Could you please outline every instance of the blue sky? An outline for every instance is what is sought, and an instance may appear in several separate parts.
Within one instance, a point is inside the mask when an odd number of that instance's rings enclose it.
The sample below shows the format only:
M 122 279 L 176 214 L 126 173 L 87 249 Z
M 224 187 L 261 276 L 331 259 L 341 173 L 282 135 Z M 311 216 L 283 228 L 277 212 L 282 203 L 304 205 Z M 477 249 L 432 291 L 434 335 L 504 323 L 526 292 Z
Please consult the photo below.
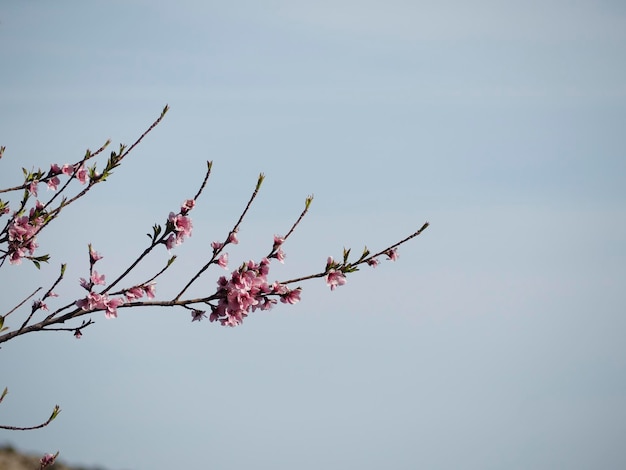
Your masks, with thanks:
M 196 191 L 207 159 L 214 160 L 213 178 L 193 214 L 194 236 L 175 250 L 179 260 L 157 289 L 163 299 L 200 265 L 211 241 L 223 238 L 243 208 L 260 172 L 267 174 L 262 193 L 240 232 L 240 244 L 230 251 L 232 265 L 267 253 L 274 233 L 284 233 L 299 214 L 307 194 L 316 194 L 310 213 L 285 248 L 287 261 L 271 272 L 278 279 L 320 271 L 329 255 L 339 256 L 343 247 L 381 249 L 430 221 L 425 234 L 400 249 L 400 260 L 354 274 L 345 286 L 331 293 L 321 280 L 304 284 L 301 304 L 252 315 L 240 328 L 226 329 L 207 322 L 190 324 L 188 312 L 175 310 L 123 311 L 115 322 L 99 317 L 79 342 L 65 334 L 30 334 L 4 345 L 0 354 L 0 386 L 11 390 L 0 408 L 0 420 L 10 424 L 39 422 L 57 402 L 64 411 L 50 427 L 32 433 L 0 433 L 0 440 L 35 452 L 60 451 L 64 461 L 116 470 L 150 468 L 393 469 L 555 469 L 623 468 L 626 463 L 626 349 L 624 345 L 626 260 L 626 6 L 617 1 L 481 2 L 329 1 L 274 1 L 260 2 L 4 2 L 0 7 L 0 144 L 8 147 L 0 165 L 0 187 L 17 183 L 25 167 L 71 162 L 111 138 L 114 144 L 132 142 L 168 102 L 172 111 L 106 184 L 65 213 L 65 221 L 40 236 L 41 251 L 53 254 L 51 265 L 37 272 L 27 264 L 0 269 L 0 311 L 7 311 L 32 290 L 53 280 L 62 261 L 69 264 L 65 283 L 57 290 L 68 297 L 81 295 L 77 280 L 87 271 L 86 244 L 91 242 L 104 257 L 100 266 L 110 279 L 146 246 L 145 234 Z M 208 272 L 196 292 L 213 291 L 219 270 Z M 147 262 L 144 274 L 160 267 L 168 254 L 160 252 Z

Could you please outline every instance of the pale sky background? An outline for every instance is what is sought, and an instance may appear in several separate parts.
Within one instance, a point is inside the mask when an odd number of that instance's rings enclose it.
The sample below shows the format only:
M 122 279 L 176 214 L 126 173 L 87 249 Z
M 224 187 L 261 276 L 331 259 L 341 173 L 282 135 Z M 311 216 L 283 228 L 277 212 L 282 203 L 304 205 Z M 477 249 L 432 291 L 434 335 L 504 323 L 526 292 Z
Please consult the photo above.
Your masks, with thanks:
M 413 232 L 427 219 L 432 225 L 422 236 L 400 249 L 400 260 L 353 274 L 346 285 L 331 293 L 321 279 L 303 284 L 302 303 L 254 314 L 233 330 L 205 322 L 192 324 L 184 310 L 121 310 L 119 319 L 108 321 L 100 313 L 79 342 L 68 334 L 30 334 L 5 344 L 0 351 L 0 386 L 11 390 L 0 408 L 0 423 L 32 425 L 46 418 L 57 402 L 63 411 L 52 425 L 41 431 L 0 434 L 0 441 L 30 452 L 60 452 L 63 461 L 115 470 L 184 468 L 301 470 L 334 469 L 539 470 L 626 469 L 626 3 L 619 1 L 292 1 L 172 2 L 127 0 L 106 2 L 0 1 L 0 144 L 8 147 L 0 164 L 0 187 L 20 183 L 21 168 L 73 161 L 106 141 L 131 143 L 169 103 L 172 111 L 119 170 L 40 237 L 41 252 L 54 257 L 39 273 L 29 263 L 0 269 L 0 312 L 6 312 L 38 286 L 48 286 L 63 261 L 69 264 L 65 281 L 57 290 L 66 300 L 82 295 L 77 280 L 87 273 L 87 242 L 105 256 L 98 266 L 111 280 L 146 246 L 146 233 L 197 191 L 207 159 L 214 160 L 214 174 L 195 211 L 193 238 L 173 252 L 179 257 L 170 274 L 156 289 L 166 300 L 210 252 L 209 242 L 224 237 L 246 202 L 260 171 L 267 175 L 261 195 L 240 232 L 240 244 L 230 251 L 232 267 L 268 252 L 274 233 L 284 233 L 299 213 L 308 194 L 316 194 L 310 213 L 286 247 L 286 265 L 273 267 L 270 278 L 282 279 L 323 269 L 327 255 L 339 256 L 343 247 L 380 249 Z M 144 279 L 167 259 L 164 249 L 151 258 L 138 278 Z M 196 291 L 213 292 L 220 269 L 209 271 Z

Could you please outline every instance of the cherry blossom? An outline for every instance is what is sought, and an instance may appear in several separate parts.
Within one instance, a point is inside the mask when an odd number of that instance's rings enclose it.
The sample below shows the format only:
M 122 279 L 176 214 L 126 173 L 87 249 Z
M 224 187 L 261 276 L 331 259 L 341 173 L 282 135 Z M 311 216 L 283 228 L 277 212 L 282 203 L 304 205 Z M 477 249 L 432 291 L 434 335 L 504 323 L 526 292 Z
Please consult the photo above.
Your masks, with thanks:
M 47 183 L 48 189 L 55 191 L 57 190 L 60 183 L 60 179 L 56 176 L 53 176 Z
M 116 297 L 118 298 L 113 298 L 105 300 L 105 317 L 108 319 L 117 318 L 117 308 L 125 302 L 122 298 Z
M 393 248 L 389 250 L 384 253 L 389 257 L 387 258 L 393 261 L 396 261 L 399 257 L 398 253 L 396 248 Z
M 54 454 L 46 453 L 40 460 L 40 470 L 54 464 L 57 457 L 59 453 Z
M 217 263 L 219 266 L 225 269 L 227 269 L 228 261 L 228 253 L 224 253 L 218 258 Z

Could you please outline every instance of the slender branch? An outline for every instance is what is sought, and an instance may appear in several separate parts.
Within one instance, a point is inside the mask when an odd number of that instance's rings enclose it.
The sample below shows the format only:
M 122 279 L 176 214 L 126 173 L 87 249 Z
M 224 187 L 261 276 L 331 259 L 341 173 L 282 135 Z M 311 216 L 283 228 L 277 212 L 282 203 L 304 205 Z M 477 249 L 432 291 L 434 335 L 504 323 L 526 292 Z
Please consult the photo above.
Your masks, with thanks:
M 116 279 L 105 289 L 102 292 L 103 294 L 108 292 L 124 278 L 140 263 L 142 259 L 150 253 L 155 247 L 163 242 L 168 234 L 167 230 L 158 240 L 153 240 L 150 246 L 146 248 L 142 254 Z M 208 161 L 207 164 L 207 171 L 200 187 L 194 198 L 194 202 L 200 196 L 204 189 L 210 176 L 212 167 L 212 162 Z
M 309 209 L 310 205 L 313 200 L 314 197 L 315 196 L 311 195 L 306 198 L 305 203 L 305 207 L 296 221 L 292 226 L 288 232 L 284 237 L 285 242 L 286 241 L 296 228 L 307 213 Z
M 400 241 L 375 254 L 369 256 L 361 260 L 353 265 L 354 266 L 365 263 L 370 260 L 379 256 L 380 256 L 397 247 L 418 236 L 430 225 L 429 222 L 425 222 L 421 228 L 412 234 L 408 236 Z
M 58 277 L 42 298 L 42 301 L 46 299 L 51 294 L 53 289 L 57 286 L 62 279 L 63 279 L 66 265 L 62 264 L 60 273 Z M 18 331 L 18 332 L 24 329 L 30 321 L 37 310 L 42 307 L 40 302 L 39 305 L 33 307 L 30 314 L 21 326 Z
M 120 156 L 120 160 L 124 158 L 127 155 L 142 141 L 144 137 L 152 131 L 162 120 L 166 114 L 170 110 L 169 105 L 165 105 L 159 117 L 127 150 Z
M 209 267 L 210 265 L 214 263 L 219 254 L 223 251 L 224 247 L 229 243 L 230 238 L 233 233 L 237 233 L 244 218 L 258 194 L 265 177 L 263 173 L 261 173 L 258 178 L 256 186 L 245 208 L 233 228 L 228 234 L 225 240 L 219 248 L 215 250 L 210 260 L 199 270 L 173 299 L 175 301 L 179 300 L 184 293 Z
M 25 299 L 4 315 L 5 319 L 7 317 L 16 310 L 18 309 L 31 298 L 40 290 L 42 289 L 42 287 L 38 287 L 35 291 L 25 298 Z
M 129 274 L 131 270 L 135 268 L 160 242 L 160 238 L 159 240 L 153 241 L 125 271 L 117 278 L 106 288 L 100 294 L 105 294 L 110 290 L 124 278 Z
M 51 415 L 48 420 L 38 425 L 27 427 L 14 426 L 0 425 L 0 429 L 19 431 L 33 430 L 40 429 L 50 424 L 57 416 L 61 411 L 58 405 L 55 405 L 54 409 Z
M 419 235 L 430 225 L 427 221 L 420 229 L 398 242 L 374 254 L 364 258 L 355 263 L 348 263 L 344 265 L 340 265 L 340 267 L 354 267 L 367 262 L 372 259 L 385 254 L 391 250 L 403 244 Z M 286 285 L 311 279 L 323 277 L 328 274 L 326 270 L 325 271 L 314 274 L 292 279 L 281 283 Z

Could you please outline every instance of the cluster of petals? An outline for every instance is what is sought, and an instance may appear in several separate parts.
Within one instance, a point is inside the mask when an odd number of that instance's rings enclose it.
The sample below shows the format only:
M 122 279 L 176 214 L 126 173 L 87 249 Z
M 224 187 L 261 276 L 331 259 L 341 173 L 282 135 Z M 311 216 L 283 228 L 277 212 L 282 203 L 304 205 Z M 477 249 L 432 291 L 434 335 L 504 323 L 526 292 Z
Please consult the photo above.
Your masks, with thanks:
M 285 256 L 286 256 L 283 250 L 282 249 L 282 245 L 285 241 L 284 237 L 282 237 L 278 235 L 274 235 L 274 237 L 273 252 L 272 257 L 276 258 L 279 262 L 284 263 Z
M 93 264 L 103 258 L 103 256 L 101 255 L 93 249 L 92 245 L 90 243 L 89 247 L 90 264 L 94 265 Z
M 37 197 L 38 193 L 38 187 L 39 181 L 37 180 L 35 180 L 30 182 L 28 190 L 29 190 L 30 194 L 36 197 Z
M 399 256 L 396 248 L 393 248 L 385 252 L 389 260 L 395 261 L 397 260 Z
M 35 236 L 43 224 L 43 216 L 34 217 L 34 207 L 30 216 L 22 216 L 15 219 L 10 226 L 8 231 L 9 247 L 9 258 L 11 264 L 20 264 L 22 258 L 29 255 L 33 255 L 38 246 Z
M 75 174 L 76 177 L 81 184 L 85 184 L 88 180 L 88 171 L 83 165 L 76 167 L 72 165 L 66 164 L 61 168 L 61 173 L 67 176 L 71 176 Z
M 48 189 L 55 191 L 57 190 L 59 185 L 60 185 L 60 179 L 56 176 L 55 176 L 50 179 L 49 179 L 47 183 Z
M 186 237 L 190 237 L 192 233 L 192 223 L 191 218 L 181 213 L 177 214 L 170 212 L 168 219 L 168 221 L 173 228 L 174 232 L 170 235 L 166 241 L 166 246 L 168 250 L 172 249 L 176 245 L 181 245 Z
M 48 453 L 43 455 L 43 456 L 40 460 L 40 469 L 43 469 L 54 464 L 57 456 L 58 456 L 58 452 L 57 454 L 52 454 Z
M 283 303 L 294 304 L 300 300 L 300 288 L 292 290 L 285 285 L 277 283 L 269 284 L 267 280 L 270 261 L 264 257 L 258 264 L 251 260 L 233 272 L 228 280 L 224 275 L 218 279 L 218 290 L 219 300 L 217 306 L 213 307 L 209 318 L 210 322 L 219 321 L 221 325 L 234 327 L 242 323 L 249 313 L 258 309 L 267 310 L 277 303 L 277 299 L 268 297 L 272 295 L 280 298 Z
M 135 286 L 127 290 L 124 294 L 128 301 L 136 300 L 141 298 L 145 295 L 152 300 L 155 296 L 155 284 L 151 283 L 145 285 Z
M 80 278 L 80 284 L 84 289 L 90 290 L 95 285 L 106 285 L 105 278 L 104 274 L 100 275 L 97 271 L 94 270 L 91 275 L 89 281 L 83 278 Z
M 334 261 L 332 257 L 329 257 L 327 261 L 326 272 L 326 284 L 330 287 L 331 291 L 336 289 L 337 287 L 346 284 L 347 280 L 343 272 L 334 268 L 338 266 Z
M 228 253 L 223 253 L 217 260 L 217 264 L 221 267 L 225 269 L 227 269 L 228 265 Z
M 48 189 L 56 191 L 61 182 L 58 176 L 62 174 L 70 177 L 74 174 L 81 184 L 85 184 L 89 179 L 89 170 L 83 165 L 72 165 L 66 164 L 61 167 L 58 164 L 54 163 L 50 165 L 50 170 L 44 180 L 46 182 Z M 37 197 L 38 193 L 38 186 L 41 181 L 37 180 L 33 180 L 28 185 L 28 190 L 31 195 Z
M 181 206 L 181 215 L 185 215 L 195 207 L 195 200 L 193 199 L 186 199 Z
M 339 285 L 340 286 L 344 285 L 347 281 L 345 275 L 340 271 L 334 269 L 330 269 L 326 276 L 326 284 L 330 287 L 331 291 L 336 289 Z
M 109 298 L 107 294 L 99 294 L 95 292 L 91 292 L 84 298 L 79 300 L 74 304 L 85 311 L 89 311 L 104 310 L 106 319 L 117 318 L 117 308 L 125 302 L 121 297 Z

